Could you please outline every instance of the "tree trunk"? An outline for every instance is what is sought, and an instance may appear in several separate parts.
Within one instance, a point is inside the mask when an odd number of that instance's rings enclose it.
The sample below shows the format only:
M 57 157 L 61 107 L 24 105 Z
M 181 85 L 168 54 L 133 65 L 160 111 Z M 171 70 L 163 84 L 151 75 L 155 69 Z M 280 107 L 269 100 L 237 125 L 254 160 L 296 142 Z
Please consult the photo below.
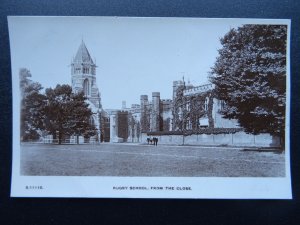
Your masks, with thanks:
M 59 143 L 58 144 L 60 145 L 62 141 L 62 133 L 63 132 L 59 131 L 58 140 L 59 138 Z
M 55 144 L 56 142 L 56 131 L 53 132 L 52 144 Z
M 280 148 L 283 152 L 285 149 L 285 133 L 281 134 L 280 135 Z

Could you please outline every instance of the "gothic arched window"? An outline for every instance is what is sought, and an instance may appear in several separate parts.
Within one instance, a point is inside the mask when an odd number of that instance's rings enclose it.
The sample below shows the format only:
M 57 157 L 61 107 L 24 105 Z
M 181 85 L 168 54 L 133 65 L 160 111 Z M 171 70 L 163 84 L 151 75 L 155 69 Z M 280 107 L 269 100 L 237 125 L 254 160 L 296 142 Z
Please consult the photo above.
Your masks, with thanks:
M 79 74 L 81 69 L 80 68 L 76 68 L 76 72 L 74 73 Z
M 208 109 L 208 103 L 209 99 L 208 96 L 205 100 L 205 111 L 209 110 Z
M 85 79 L 83 85 L 84 92 L 85 96 L 89 96 L 90 94 L 90 89 L 89 80 L 87 79 Z

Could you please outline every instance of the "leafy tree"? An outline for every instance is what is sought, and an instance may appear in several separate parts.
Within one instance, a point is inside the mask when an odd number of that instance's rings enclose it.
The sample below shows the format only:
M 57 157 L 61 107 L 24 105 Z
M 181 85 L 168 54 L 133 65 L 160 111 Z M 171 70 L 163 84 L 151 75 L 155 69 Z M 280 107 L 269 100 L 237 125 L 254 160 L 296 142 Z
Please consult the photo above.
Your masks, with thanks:
M 128 113 L 128 121 L 129 135 L 131 135 L 132 141 L 133 142 L 135 137 L 136 138 L 139 140 L 140 135 L 141 131 L 141 126 L 140 122 L 137 117 L 132 114 L 133 113 Z
M 21 103 L 21 110 L 20 115 L 21 117 L 20 122 L 21 122 L 20 126 L 21 140 L 24 141 L 31 140 L 35 140 L 39 139 L 41 130 L 44 128 L 43 123 L 44 116 L 45 96 L 40 93 L 42 87 L 38 82 L 34 82 L 30 79 L 31 75 L 30 71 L 25 68 L 21 68 L 19 74 L 20 83 Z
M 93 123 L 92 115 L 92 111 L 88 107 L 88 103 L 85 102 L 86 98 L 82 92 L 77 94 L 72 93 L 72 88 L 68 85 L 57 85 L 55 89 L 50 88 L 46 89 L 45 93 L 47 100 L 47 104 L 45 107 L 45 126 L 46 130 L 54 136 L 54 138 L 58 138 L 59 145 L 62 141 L 65 136 L 72 135 L 77 135 L 77 144 L 78 142 L 78 136 L 81 135 L 88 138 L 97 134 L 96 129 Z M 56 137 L 57 131 L 58 133 L 58 137 Z
M 225 101 L 226 105 L 222 111 L 225 118 L 233 119 L 237 119 L 241 126 L 245 128 L 246 132 L 255 134 L 264 133 L 269 133 L 273 135 L 278 135 L 284 138 L 285 121 L 286 89 L 286 54 L 287 26 L 283 25 L 245 25 L 235 29 L 231 29 L 221 40 L 222 47 L 219 51 L 219 55 L 216 60 L 211 72 L 210 79 L 215 86 L 215 90 L 218 98 Z
M 129 134 L 128 126 L 129 122 L 128 121 L 128 112 L 120 111 L 117 112 L 117 117 L 118 137 L 123 138 L 124 141 L 126 142 L 128 138 L 128 132 Z

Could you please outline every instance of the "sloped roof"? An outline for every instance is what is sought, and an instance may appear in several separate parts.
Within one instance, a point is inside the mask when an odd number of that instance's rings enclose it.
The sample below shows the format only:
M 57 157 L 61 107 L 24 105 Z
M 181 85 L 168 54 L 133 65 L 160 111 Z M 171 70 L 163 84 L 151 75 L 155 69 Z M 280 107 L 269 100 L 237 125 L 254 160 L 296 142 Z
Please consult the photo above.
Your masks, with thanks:
M 87 49 L 85 44 L 82 39 L 81 45 L 80 45 L 78 50 L 74 59 L 74 62 L 82 62 L 94 64 L 94 63 L 90 55 L 88 50 Z

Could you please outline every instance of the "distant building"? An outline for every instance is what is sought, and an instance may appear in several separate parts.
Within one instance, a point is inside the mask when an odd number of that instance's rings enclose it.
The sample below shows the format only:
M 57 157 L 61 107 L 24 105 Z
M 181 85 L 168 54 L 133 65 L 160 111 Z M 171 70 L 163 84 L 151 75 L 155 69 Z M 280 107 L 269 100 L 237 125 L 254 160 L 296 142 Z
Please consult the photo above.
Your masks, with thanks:
M 147 95 L 141 95 L 141 128 L 142 132 L 172 131 L 181 130 L 195 130 L 203 128 L 237 128 L 239 126 L 236 120 L 232 120 L 224 119 L 220 112 L 224 106 L 224 102 L 215 98 L 213 94 L 214 86 L 210 83 L 198 86 L 195 86 L 189 83 L 186 85 L 183 79 L 178 81 L 173 81 L 173 94 L 172 99 L 160 99 L 160 92 L 152 92 L 152 101 L 149 100 Z
M 168 131 L 172 130 L 172 113 L 173 103 L 171 99 L 161 99 L 160 96 L 160 92 L 153 92 L 152 95 L 152 102 L 148 101 L 148 96 L 146 95 L 141 95 L 140 99 L 141 103 L 141 128 L 142 132 L 155 131 Z
M 148 95 L 140 95 L 140 104 L 134 104 L 129 108 L 126 107 L 126 102 L 122 101 L 122 110 L 106 110 L 110 116 L 110 142 L 125 142 L 123 141 L 138 142 L 140 141 L 140 133 L 177 131 L 184 130 L 195 130 L 203 128 L 213 127 L 224 128 L 235 128 L 239 126 L 236 120 L 230 120 L 222 118 L 220 111 L 224 105 L 224 103 L 213 96 L 213 90 L 214 88 L 212 84 L 207 84 L 199 86 L 194 86 L 189 83 L 186 86 L 184 81 L 173 81 L 173 99 L 160 99 L 160 92 L 153 92 L 151 100 L 149 100 Z M 120 135 L 120 130 L 127 130 L 127 139 L 122 133 L 122 138 Z M 180 91 L 181 89 L 181 96 L 178 96 Z M 119 120 L 124 120 L 123 122 Z
M 110 119 L 110 142 L 140 142 L 141 127 L 140 120 L 141 110 L 140 105 L 136 104 L 132 104 L 130 108 L 127 108 L 126 105 L 125 101 L 122 101 L 122 108 L 121 110 L 117 109 L 106 109 Z

